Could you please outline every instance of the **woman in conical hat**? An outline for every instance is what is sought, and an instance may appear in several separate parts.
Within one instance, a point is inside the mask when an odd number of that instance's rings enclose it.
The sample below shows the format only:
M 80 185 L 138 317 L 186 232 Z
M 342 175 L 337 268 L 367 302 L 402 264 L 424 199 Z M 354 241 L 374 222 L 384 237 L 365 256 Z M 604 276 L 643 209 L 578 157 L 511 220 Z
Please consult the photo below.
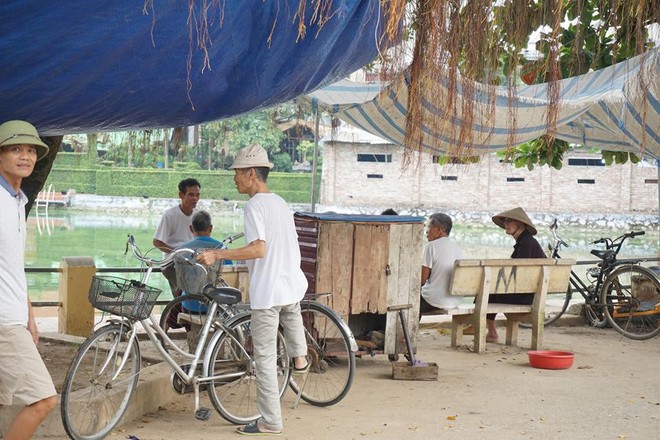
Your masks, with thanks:
M 544 251 L 538 242 L 533 236 L 537 234 L 537 230 L 529 217 L 521 207 L 517 207 L 503 212 L 492 217 L 492 221 L 497 225 L 505 230 L 506 234 L 512 236 L 516 241 L 511 258 L 546 258 Z M 519 304 L 531 304 L 534 295 L 520 294 L 506 294 L 500 295 L 496 294 L 489 296 L 489 302 L 494 303 Z M 488 332 L 486 338 L 487 342 L 497 342 L 498 338 L 495 322 L 496 314 L 487 314 L 487 326 Z
M 492 217 L 492 221 L 497 225 L 506 231 L 507 235 L 511 235 L 515 238 L 521 234 L 522 230 L 517 230 L 521 227 L 524 227 L 532 235 L 536 235 L 537 231 L 533 223 L 521 206 L 516 208 L 506 211 Z M 514 228 L 507 228 L 507 223 L 513 223 L 518 227 Z M 513 234 L 517 232 L 517 236 Z M 520 259 L 524 257 L 516 257 Z M 512 258 L 516 258 L 513 255 Z

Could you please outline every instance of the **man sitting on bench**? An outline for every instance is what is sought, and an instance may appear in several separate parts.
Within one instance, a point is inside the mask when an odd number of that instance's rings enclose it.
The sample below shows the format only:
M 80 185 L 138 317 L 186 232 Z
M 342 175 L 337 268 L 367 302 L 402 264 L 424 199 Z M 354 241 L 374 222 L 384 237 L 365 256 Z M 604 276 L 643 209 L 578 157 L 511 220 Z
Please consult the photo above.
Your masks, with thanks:
M 428 242 L 424 249 L 422 262 L 421 277 L 420 318 L 423 314 L 436 310 L 457 307 L 462 301 L 462 297 L 449 295 L 449 285 L 455 260 L 462 258 L 460 247 L 449 237 L 453 224 L 451 219 L 448 215 L 441 213 L 434 213 L 429 218 L 427 228 L 427 238 Z

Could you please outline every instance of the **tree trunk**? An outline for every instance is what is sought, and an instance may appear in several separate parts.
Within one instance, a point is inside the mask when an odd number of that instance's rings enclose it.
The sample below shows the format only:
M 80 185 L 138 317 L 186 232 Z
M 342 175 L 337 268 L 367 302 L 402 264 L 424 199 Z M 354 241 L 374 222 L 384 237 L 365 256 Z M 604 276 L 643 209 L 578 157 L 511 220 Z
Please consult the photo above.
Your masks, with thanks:
M 169 167 L 169 136 L 170 134 L 169 129 L 163 129 L 163 135 L 164 157 L 164 169 L 168 169 Z
M 63 136 L 55 136 L 53 137 L 45 137 L 41 140 L 49 146 L 49 151 L 45 157 L 36 163 L 33 173 L 22 181 L 21 188 L 29 200 L 25 208 L 26 214 L 26 218 L 29 213 L 39 193 L 43 188 L 51 169 L 57 154 L 59 151 Z
M 97 146 L 98 137 L 96 133 L 87 134 L 87 155 L 86 155 L 89 167 L 96 167 L 98 157 Z

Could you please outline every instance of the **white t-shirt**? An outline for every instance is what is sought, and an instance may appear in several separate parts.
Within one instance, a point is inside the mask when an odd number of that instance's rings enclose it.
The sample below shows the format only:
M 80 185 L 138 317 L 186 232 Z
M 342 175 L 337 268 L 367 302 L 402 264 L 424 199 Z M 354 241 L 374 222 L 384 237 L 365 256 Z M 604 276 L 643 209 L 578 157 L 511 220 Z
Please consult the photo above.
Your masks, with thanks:
M 0 309 L 0 325 L 27 325 L 28 318 L 27 297 L 27 284 L 24 269 L 24 256 L 26 235 L 25 206 L 28 200 L 22 191 L 16 196 L 11 195 L 4 186 L 0 186 L 0 234 L 0 298 L 2 302 Z
M 246 242 L 250 243 L 256 240 L 263 240 L 266 245 L 266 252 L 265 257 L 246 261 L 250 277 L 249 293 L 252 309 L 266 309 L 276 306 L 292 304 L 301 301 L 309 285 L 301 268 L 301 256 L 293 216 L 286 202 L 278 195 L 271 193 L 257 193 L 249 200 L 244 209 L 244 222 Z
M 450 308 L 458 306 L 462 301 L 462 297 L 449 295 L 449 285 L 454 266 L 455 259 L 461 259 L 461 252 L 459 247 L 454 241 L 447 237 L 442 237 L 428 243 L 425 248 L 423 254 L 422 265 L 431 269 L 429 278 L 422 288 L 421 293 L 422 297 L 430 304 L 439 308 Z
M 190 229 L 192 218 L 195 211 L 189 216 L 185 215 L 178 205 L 166 210 L 163 214 L 154 236 L 154 238 L 159 240 L 174 248 L 193 239 L 194 236 Z

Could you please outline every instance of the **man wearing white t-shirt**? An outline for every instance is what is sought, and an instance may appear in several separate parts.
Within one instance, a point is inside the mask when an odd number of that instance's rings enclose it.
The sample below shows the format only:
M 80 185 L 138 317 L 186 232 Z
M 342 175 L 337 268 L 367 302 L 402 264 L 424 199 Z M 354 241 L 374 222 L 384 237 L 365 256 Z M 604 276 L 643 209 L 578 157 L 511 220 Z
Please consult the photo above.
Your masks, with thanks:
M 461 303 L 462 297 L 449 295 L 449 284 L 455 260 L 462 258 L 459 246 L 449 237 L 453 224 L 451 219 L 448 215 L 441 213 L 434 213 L 429 217 L 427 233 L 428 242 L 424 250 L 422 263 L 421 282 L 420 315 L 435 310 L 456 307 Z
M 299 302 L 305 294 L 308 284 L 300 266 L 301 257 L 292 213 L 284 200 L 279 196 L 270 192 L 266 183 L 269 171 L 274 166 L 268 159 L 267 152 L 260 145 L 252 145 L 240 150 L 232 167 L 235 172 L 234 181 L 239 193 L 247 194 L 250 198 L 244 209 L 244 229 L 247 245 L 241 248 L 229 250 L 223 249 L 205 251 L 197 257 L 204 264 L 211 265 L 218 259 L 246 260 L 250 276 L 249 291 L 252 312 L 251 325 L 257 383 L 257 407 L 261 416 L 258 420 L 238 429 L 238 434 L 251 435 L 279 435 L 283 428 L 277 378 L 277 336 L 279 324 L 283 326 L 288 349 L 294 361 L 294 374 L 307 374 L 310 365 L 306 358 L 307 348 Z
M 176 247 L 193 239 L 194 237 L 191 229 L 192 217 L 200 197 L 201 184 L 195 179 L 189 178 L 181 181 L 178 186 L 181 203 L 178 205 L 168 209 L 164 212 L 153 238 L 153 245 L 165 253 L 171 253 Z M 173 263 L 162 270 L 163 275 L 167 278 L 173 293 L 176 296 L 178 292 L 176 285 L 176 275 Z

